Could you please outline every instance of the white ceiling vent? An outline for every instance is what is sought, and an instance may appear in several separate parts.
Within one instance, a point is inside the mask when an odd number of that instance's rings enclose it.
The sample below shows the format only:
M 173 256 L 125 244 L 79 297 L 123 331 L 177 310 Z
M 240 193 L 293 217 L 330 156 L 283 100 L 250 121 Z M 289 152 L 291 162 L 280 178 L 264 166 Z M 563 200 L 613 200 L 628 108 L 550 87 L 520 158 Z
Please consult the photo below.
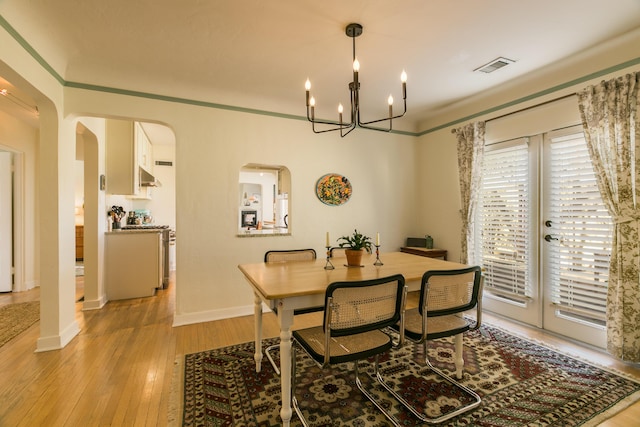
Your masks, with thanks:
M 474 70 L 475 72 L 490 73 L 506 66 L 510 64 L 516 62 L 514 61 L 503 57 L 499 57 L 488 63 Z

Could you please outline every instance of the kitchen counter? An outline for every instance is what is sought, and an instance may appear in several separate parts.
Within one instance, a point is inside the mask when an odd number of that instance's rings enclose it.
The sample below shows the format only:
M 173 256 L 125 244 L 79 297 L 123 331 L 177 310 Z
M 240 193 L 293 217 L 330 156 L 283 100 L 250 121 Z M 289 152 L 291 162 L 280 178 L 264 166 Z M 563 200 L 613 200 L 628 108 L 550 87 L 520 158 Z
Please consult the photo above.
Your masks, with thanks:
M 116 230 L 106 233 L 105 288 L 108 300 L 115 300 L 153 296 L 158 288 L 162 288 L 163 272 L 162 229 L 137 229 L 135 230 Z
M 146 228 L 143 228 L 139 229 L 125 229 L 127 230 L 119 229 L 113 229 L 115 230 L 104 232 L 108 235 L 113 234 L 130 234 L 151 233 L 160 233 L 164 230 L 163 229 L 157 228 L 152 228 L 144 229 Z

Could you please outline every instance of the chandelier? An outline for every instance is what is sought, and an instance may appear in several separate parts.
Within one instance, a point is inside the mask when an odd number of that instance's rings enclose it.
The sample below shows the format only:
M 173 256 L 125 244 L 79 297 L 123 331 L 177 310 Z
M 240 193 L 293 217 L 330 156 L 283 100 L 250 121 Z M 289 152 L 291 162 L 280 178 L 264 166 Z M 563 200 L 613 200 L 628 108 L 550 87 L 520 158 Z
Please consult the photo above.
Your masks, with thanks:
M 404 107 L 402 113 L 394 116 L 393 113 L 393 98 L 390 94 L 387 100 L 389 113 L 387 117 L 365 122 L 361 121 L 360 98 L 360 88 L 359 73 L 360 65 L 356 56 L 355 39 L 362 34 L 363 30 L 362 24 L 352 23 L 346 26 L 346 35 L 352 38 L 353 48 L 353 81 L 349 83 L 350 99 L 351 105 L 350 122 L 343 122 L 343 106 L 340 102 L 338 106 L 338 114 L 339 118 L 338 122 L 318 119 L 315 118 L 315 98 L 310 95 L 311 84 L 308 78 L 305 83 L 306 95 L 307 118 L 312 124 L 312 129 L 314 133 L 321 133 L 335 131 L 340 131 L 341 137 L 344 137 L 357 127 L 386 132 L 392 131 L 392 124 L 393 120 L 404 116 L 406 112 L 406 82 L 407 76 L 404 69 L 401 74 L 402 94 Z M 388 128 L 374 127 L 369 125 L 388 122 Z M 330 126 L 320 130 L 315 129 L 317 124 Z

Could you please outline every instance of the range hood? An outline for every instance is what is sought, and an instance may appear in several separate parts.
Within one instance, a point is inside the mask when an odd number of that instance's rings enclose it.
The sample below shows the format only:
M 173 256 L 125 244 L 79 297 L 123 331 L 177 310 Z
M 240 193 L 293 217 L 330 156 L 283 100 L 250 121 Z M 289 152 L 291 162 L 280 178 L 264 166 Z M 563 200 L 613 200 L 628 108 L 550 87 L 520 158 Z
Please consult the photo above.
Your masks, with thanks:
M 161 182 L 159 181 L 152 175 L 143 168 L 139 166 L 139 178 L 140 186 L 145 187 L 159 187 L 161 186 Z

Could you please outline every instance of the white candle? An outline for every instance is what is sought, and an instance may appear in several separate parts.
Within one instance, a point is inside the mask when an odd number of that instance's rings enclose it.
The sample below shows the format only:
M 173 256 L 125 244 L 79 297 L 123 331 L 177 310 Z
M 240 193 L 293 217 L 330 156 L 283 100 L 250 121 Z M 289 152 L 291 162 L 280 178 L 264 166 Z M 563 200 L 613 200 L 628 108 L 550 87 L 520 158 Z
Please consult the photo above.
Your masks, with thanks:
M 330 238 L 328 230 L 326 233 L 326 247 L 329 247 L 330 245 Z
M 380 246 L 380 236 L 379 231 L 376 236 L 376 245 L 379 246 Z

